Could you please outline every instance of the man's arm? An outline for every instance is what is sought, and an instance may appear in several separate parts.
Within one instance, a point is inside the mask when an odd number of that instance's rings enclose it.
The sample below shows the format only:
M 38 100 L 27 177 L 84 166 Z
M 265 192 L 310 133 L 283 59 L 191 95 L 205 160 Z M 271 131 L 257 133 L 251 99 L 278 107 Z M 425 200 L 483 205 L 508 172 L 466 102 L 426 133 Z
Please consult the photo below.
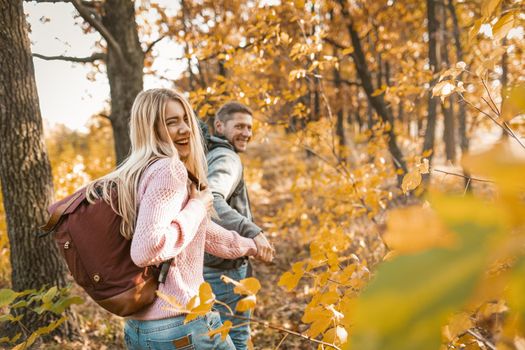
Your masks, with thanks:
M 214 198 L 214 207 L 219 217 L 218 219 L 212 218 L 216 223 L 229 230 L 234 230 L 244 237 L 253 238 L 259 234 L 262 230 L 261 228 L 229 206 L 226 200 L 234 191 L 242 177 L 242 166 L 241 161 L 238 155 L 232 152 L 221 152 L 215 155 L 209 160 L 208 169 L 208 183 Z

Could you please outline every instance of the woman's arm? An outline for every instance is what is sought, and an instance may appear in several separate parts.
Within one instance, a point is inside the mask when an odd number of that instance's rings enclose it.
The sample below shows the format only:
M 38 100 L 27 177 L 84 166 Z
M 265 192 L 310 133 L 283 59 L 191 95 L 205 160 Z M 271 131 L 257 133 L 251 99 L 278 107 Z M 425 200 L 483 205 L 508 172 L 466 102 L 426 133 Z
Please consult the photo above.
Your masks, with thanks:
M 194 238 L 202 221 L 206 216 L 206 210 L 202 201 L 195 199 L 190 199 L 182 209 L 184 201 L 188 198 L 187 183 L 187 173 L 183 163 L 178 160 L 174 161 L 170 159 L 161 159 L 150 166 L 146 171 L 139 187 L 143 192 L 138 209 L 136 224 L 131 246 L 131 257 L 135 264 L 139 266 L 155 265 L 172 258 L 179 254 Z
M 206 252 L 219 257 L 229 259 L 233 259 L 245 256 L 255 256 L 257 253 L 257 248 L 253 239 L 240 236 L 237 232 L 227 230 L 210 220 L 208 220 L 207 226 L 205 248 Z

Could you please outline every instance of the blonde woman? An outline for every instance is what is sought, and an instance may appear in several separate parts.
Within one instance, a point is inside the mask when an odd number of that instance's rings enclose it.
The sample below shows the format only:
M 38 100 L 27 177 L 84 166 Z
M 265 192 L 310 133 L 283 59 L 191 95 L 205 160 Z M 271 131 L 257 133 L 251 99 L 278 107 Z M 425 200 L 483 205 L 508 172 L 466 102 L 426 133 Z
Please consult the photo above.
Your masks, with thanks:
M 94 199 L 101 196 L 108 200 L 112 188 L 116 187 L 118 195 L 118 211 L 122 218 L 121 234 L 131 239 L 131 257 L 138 266 L 157 265 L 173 258 L 165 283 L 159 285 L 159 291 L 174 296 L 179 303 L 184 305 L 196 294 L 203 279 L 203 251 L 229 259 L 247 255 L 257 255 L 257 248 L 254 241 L 222 228 L 210 220 L 208 214 L 212 207 L 213 198 L 208 189 L 200 191 L 188 181 L 188 169 L 201 181 L 206 181 L 206 161 L 199 126 L 191 107 L 183 95 L 176 91 L 164 89 L 153 89 L 139 93 L 132 108 L 130 124 L 131 153 L 125 162 L 115 171 L 88 186 L 88 197 Z M 128 349 L 234 349 L 231 340 L 221 341 L 220 335 L 210 338 L 207 333 L 221 326 L 220 316 L 213 311 L 184 325 L 185 315 L 169 309 L 169 305 L 161 298 L 157 298 L 151 305 L 128 318 L 125 324 L 125 341 Z

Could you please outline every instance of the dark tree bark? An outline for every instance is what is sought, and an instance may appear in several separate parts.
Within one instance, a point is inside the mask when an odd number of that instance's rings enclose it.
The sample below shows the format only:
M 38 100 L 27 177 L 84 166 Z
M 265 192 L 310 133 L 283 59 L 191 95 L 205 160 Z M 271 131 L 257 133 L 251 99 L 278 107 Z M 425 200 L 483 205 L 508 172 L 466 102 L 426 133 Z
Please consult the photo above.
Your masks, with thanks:
M 388 137 L 388 148 L 393 160 L 394 165 L 397 170 L 402 170 L 402 173 L 406 173 L 407 169 L 403 154 L 397 144 L 392 113 L 385 103 L 383 94 L 373 96 L 374 89 L 370 72 L 367 65 L 365 55 L 361 45 L 361 41 L 356 30 L 351 16 L 347 8 L 347 3 L 343 0 L 339 0 L 343 16 L 347 19 L 347 30 L 350 36 L 354 51 L 352 55 L 357 72 L 365 92 L 371 105 L 384 123 L 389 123 L 391 127 L 387 133 Z M 401 183 L 403 174 L 398 174 L 398 182 Z
M 423 146 L 423 153 L 428 152 L 433 152 L 427 157 L 429 160 L 431 164 L 434 151 L 435 134 L 438 98 L 432 96 L 432 90 L 436 83 L 437 79 L 436 74 L 438 70 L 437 53 L 437 42 L 436 37 L 438 26 L 435 10 L 435 0 L 426 0 L 427 10 L 428 31 L 429 45 L 429 63 L 431 71 L 433 75 L 430 85 L 428 97 L 427 122 Z
M 338 138 L 338 144 L 343 150 L 347 143 L 345 133 L 344 118 L 343 103 L 336 103 L 337 111 L 336 110 L 337 117 L 336 130 L 336 134 Z M 344 92 L 342 88 L 341 77 L 339 70 L 334 68 L 333 70 L 334 82 L 336 89 L 336 93 L 337 99 L 341 102 L 343 101 Z M 340 154 L 340 158 L 343 158 Z
M 459 125 L 458 130 L 460 145 L 461 152 L 464 156 L 468 152 L 469 148 L 469 139 L 467 133 L 467 125 L 468 119 L 466 107 L 464 101 L 459 101 L 458 106 L 458 117 Z M 453 25 L 453 33 L 456 52 L 457 61 L 464 61 L 459 25 L 455 7 L 453 0 L 448 0 L 447 6 L 449 10 Z M 472 189 L 471 188 L 469 180 L 470 175 L 465 169 L 463 170 L 465 177 L 465 185 L 468 190 Z M 459 74 L 461 75 L 457 78 L 462 81 L 463 74 Z
M 448 104 L 442 101 L 441 105 L 444 117 L 444 129 L 443 138 L 445 145 L 445 151 L 446 159 L 454 164 L 456 159 L 456 124 L 454 116 L 454 103 L 455 101 L 454 96 L 449 96 Z M 441 33 L 441 53 L 442 61 L 448 69 L 450 64 L 448 48 L 447 27 L 447 16 L 445 7 L 441 7 L 442 24 Z
M 466 107 L 464 101 L 459 103 L 458 111 L 459 129 L 460 147 L 463 154 L 467 153 L 469 148 L 469 140 L 467 134 L 467 112 Z M 453 0 L 449 0 L 447 5 L 452 19 L 453 27 L 453 32 L 454 40 L 456 51 L 457 61 L 464 61 L 463 52 L 461 43 L 460 30 L 456 12 Z M 459 77 L 460 81 L 462 79 L 463 73 Z
M 135 16 L 134 2 L 127 0 L 106 0 L 103 6 L 102 23 L 119 45 L 125 57 L 124 63 L 112 45 L 108 45 L 107 72 L 110 86 L 111 104 L 111 110 L 110 119 L 114 135 L 117 164 L 121 163 L 127 156 L 131 147 L 129 136 L 129 123 L 131 108 L 136 96 L 143 88 L 144 55 L 139 41 Z
M 45 285 L 63 287 L 66 283 L 66 268 L 51 237 L 37 238 L 39 227 L 45 223 L 48 217 L 46 209 L 53 197 L 53 187 L 51 170 L 43 138 L 43 131 L 29 38 L 28 29 L 21 0 L 0 0 L 0 87 L 0 177 L 7 224 L 7 229 L 10 246 L 10 260 L 12 268 L 12 288 L 17 291 L 29 289 L 38 289 Z M 31 331 L 48 323 L 52 317 L 42 319 L 35 314 L 27 313 L 23 322 Z M 69 320 L 61 333 L 72 336 L 73 323 Z

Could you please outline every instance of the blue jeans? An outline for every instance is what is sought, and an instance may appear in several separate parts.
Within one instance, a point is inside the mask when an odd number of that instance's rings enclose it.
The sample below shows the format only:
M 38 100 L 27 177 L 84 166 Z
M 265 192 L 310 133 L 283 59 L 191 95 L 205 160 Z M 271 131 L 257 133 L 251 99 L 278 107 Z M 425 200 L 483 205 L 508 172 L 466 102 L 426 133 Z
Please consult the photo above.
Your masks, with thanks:
M 222 325 L 218 312 L 210 312 L 205 315 L 184 324 L 185 315 L 166 319 L 142 321 L 138 320 L 126 320 L 124 329 L 126 346 L 128 350 L 195 350 L 213 350 L 217 349 L 222 350 L 231 350 L 235 349 L 231 340 L 228 336 L 223 342 L 219 333 L 212 338 L 209 337 L 208 332 L 218 328 Z
M 245 261 L 240 267 L 228 270 L 224 270 L 216 268 L 204 267 L 204 278 L 211 286 L 217 300 L 227 304 L 237 315 L 250 318 L 250 311 L 242 312 L 235 312 L 236 306 L 239 300 L 246 296 L 233 293 L 234 286 L 223 282 L 220 278 L 223 274 L 237 281 L 247 278 L 248 268 L 248 261 Z M 249 323 L 245 325 L 237 328 L 232 328 L 229 333 L 231 339 L 237 350 L 243 350 L 247 349 L 247 342 L 250 336 L 250 330 Z M 229 310 L 221 304 L 215 304 L 214 308 L 219 311 L 222 322 L 229 320 L 235 325 L 250 322 L 248 321 L 228 316 Z

